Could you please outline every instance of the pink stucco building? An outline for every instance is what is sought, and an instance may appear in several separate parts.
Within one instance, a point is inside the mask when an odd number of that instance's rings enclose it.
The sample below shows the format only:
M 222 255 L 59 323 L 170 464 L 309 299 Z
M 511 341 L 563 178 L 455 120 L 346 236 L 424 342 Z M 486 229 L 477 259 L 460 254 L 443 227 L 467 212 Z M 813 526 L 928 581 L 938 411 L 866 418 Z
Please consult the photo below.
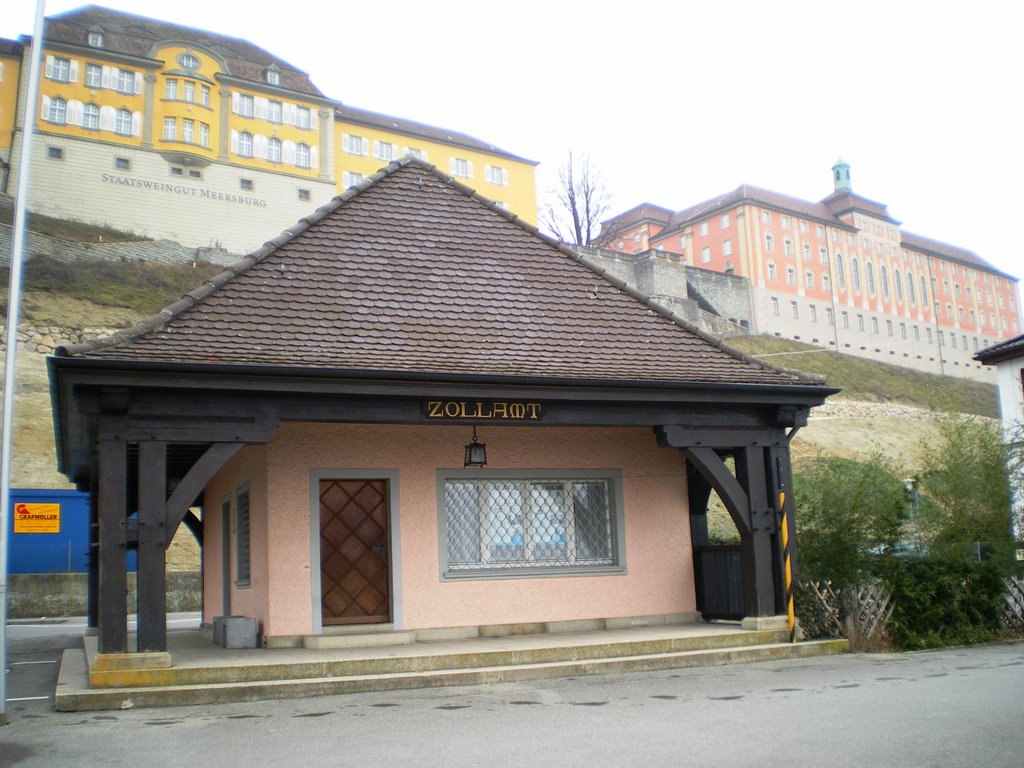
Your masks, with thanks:
M 267 646 L 290 646 L 352 624 L 367 632 L 545 625 L 579 621 L 666 622 L 713 612 L 706 590 L 716 576 L 701 565 L 708 497 L 720 496 L 740 529 L 742 588 L 737 616 L 756 622 L 783 613 L 781 513 L 791 511 L 789 439 L 831 391 L 821 381 L 774 368 L 735 352 L 429 165 L 410 158 L 393 164 L 137 328 L 106 340 L 63 348 L 51 360 L 61 471 L 93 494 L 98 526 L 97 613 L 100 653 L 164 651 L 163 552 L 178 524 L 189 524 L 203 543 L 204 622 L 226 614 L 254 617 Z M 139 647 L 127 649 L 123 561 L 127 547 L 139 548 Z

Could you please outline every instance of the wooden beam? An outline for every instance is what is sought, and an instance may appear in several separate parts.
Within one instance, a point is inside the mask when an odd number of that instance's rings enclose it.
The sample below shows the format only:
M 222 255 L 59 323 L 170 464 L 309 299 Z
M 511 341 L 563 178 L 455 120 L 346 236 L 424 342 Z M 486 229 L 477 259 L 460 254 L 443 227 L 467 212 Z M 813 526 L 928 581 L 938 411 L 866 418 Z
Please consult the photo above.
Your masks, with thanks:
M 127 453 L 125 441 L 116 439 L 101 439 L 98 448 L 99 477 L 98 490 L 99 554 L 99 625 L 98 648 L 100 653 L 127 653 L 127 589 L 125 532 Z
M 745 428 L 742 424 L 726 422 L 712 428 L 696 428 L 673 425 L 667 423 L 658 427 L 656 431 L 658 441 L 660 446 L 680 448 L 700 447 L 718 449 L 728 449 L 752 446 L 761 446 L 774 445 L 785 442 L 785 433 L 780 430 Z M 741 428 L 731 429 L 733 425 Z
M 165 516 L 169 542 L 178 527 L 189 512 L 189 508 L 215 474 L 246 445 L 241 442 L 221 442 L 213 444 L 192 467 L 174 490 L 166 505 Z
M 777 469 L 777 486 L 775 490 L 776 495 L 781 487 L 785 492 L 785 502 L 784 509 L 778 510 L 780 516 L 785 510 L 786 516 L 788 537 L 791 544 L 791 568 L 794 581 L 798 578 L 799 568 L 798 550 L 796 545 L 797 539 L 795 521 L 796 517 L 795 502 L 793 494 L 792 464 L 790 447 L 788 443 L 783 446 L 771 449 L 770 454 L 773 464 Z
M 144 441 L 139 444 L 138 475 L 139 499 L 138 573 L 137 578 L 138 652 L 161 652 L 167 650 L 166 629 L 166 548 L 169 543 L 166 522 L 166 443 L 159 441 Z
M 711 448 L 700 447 L 682 449 L 688 461 L 692 462 L 723 501 L 742 537 L 750 532 L 751 526 L 749 516 L 750 504 L 745 490 L 726 465 L 723 459 Z
M 736 452 L 736 473 L 749 498 L 751 527 L 749 536 L 741 537 L 743 566 L 745 612 L 747 616 L 757 617 L 777 615 L 781 610 L 776 573 L 778 562 L 774 537 L 777 531 L 775 505 L 769 499 L 769 477 L 766 473 L 767 449 L 750 447 Z
M 691 541 L 695 557 L 699 548 L 709 543 L 708 520 L 708 504 L 712 489 L 710 484 L 692 462 L 687 462 L 687 486 L 690 517 Z

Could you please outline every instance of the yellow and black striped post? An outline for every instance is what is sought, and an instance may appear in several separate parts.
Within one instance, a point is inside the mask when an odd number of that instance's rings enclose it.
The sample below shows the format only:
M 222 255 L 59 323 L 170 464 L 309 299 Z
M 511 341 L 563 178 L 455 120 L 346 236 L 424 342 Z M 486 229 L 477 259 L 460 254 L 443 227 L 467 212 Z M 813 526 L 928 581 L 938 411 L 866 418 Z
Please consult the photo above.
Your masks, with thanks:
M 778 493 L 778 508 L 781 514 L 782 550 L 783 548 L 785 586 L 789 639 L 790 643 L 796 643 L 796 630 L 792 567 L 791 546 L 789 535 L 788 517 L 786 507 L 786 494 L 784 489 L 780 489 Z

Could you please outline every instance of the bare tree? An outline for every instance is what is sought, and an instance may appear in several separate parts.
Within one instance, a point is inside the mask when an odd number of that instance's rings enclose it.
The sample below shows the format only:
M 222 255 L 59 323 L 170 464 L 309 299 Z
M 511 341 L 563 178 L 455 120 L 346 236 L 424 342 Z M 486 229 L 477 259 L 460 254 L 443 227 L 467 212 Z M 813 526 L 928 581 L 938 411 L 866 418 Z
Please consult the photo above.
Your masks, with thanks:
M 600 221 L 610 209 L 611 197 L 599 172 L 592 166 L 588 155 L 576 155 L 570 151 L 559 170 L 557 186 L 554 190 L 549 190 L 549 200 L 542 213 L 542 224 L 555 237 L 563 242 L 578 245 L 594 245 L 599 238 Z

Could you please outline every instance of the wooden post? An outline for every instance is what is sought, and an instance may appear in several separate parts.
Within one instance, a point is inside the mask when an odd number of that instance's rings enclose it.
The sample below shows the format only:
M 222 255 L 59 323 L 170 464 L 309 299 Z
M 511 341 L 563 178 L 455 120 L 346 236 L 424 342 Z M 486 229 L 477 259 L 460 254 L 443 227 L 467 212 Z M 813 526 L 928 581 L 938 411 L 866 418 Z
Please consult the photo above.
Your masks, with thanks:
M 166 497 L 166 443 L 157 441 L 141 441 L 139 445 L 138 479 L 139 501 L 138 577 L 137 584 L 138 652 L 158 652 L 167 650 L 166 629 L 166 581 L 165 577 L 167 536 L 165 513 Z
M 126 495 L 127 447 L 124 439 L 115 438 L 100 438 L 98 451 L 99 471 L 98 498 L 99 548 L 99 626 L 98 649 L 100 653 L 127 653 L 127 580 L 125 556 L 126 552 Z
M 765 449 L 758 447 L 743 447 L 736 452 L 736 470 L 738 479 L 749 499 L 750 535 L 743 540 L 743 570 L 746 615 L 750 617 L 775 616 L 778 610 L 776 595 L 775 554 L 774 537 L 777 531 L 774 505 L 769 498 L 768 478 L 766 474 Z

